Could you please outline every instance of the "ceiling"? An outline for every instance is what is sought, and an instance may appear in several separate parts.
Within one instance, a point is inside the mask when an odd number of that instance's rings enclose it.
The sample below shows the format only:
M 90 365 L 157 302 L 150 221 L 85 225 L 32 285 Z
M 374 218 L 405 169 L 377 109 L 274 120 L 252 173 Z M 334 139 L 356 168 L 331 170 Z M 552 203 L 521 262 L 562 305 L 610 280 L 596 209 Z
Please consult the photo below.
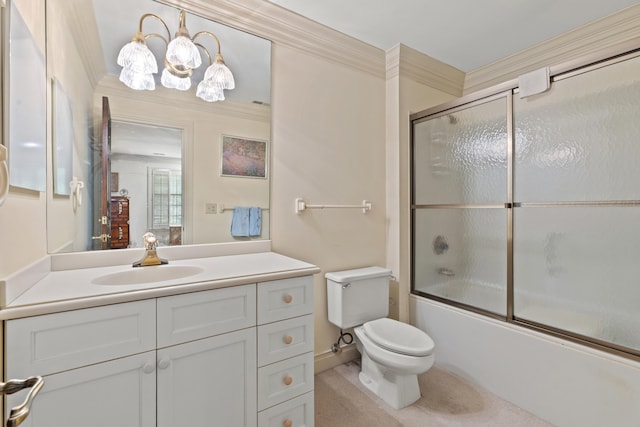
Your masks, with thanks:
M 573 29 L 638 3 L 632 0 L 347 0 L 265 0 L 386 51 L 401 43 L 465 72 L 471 71 Z

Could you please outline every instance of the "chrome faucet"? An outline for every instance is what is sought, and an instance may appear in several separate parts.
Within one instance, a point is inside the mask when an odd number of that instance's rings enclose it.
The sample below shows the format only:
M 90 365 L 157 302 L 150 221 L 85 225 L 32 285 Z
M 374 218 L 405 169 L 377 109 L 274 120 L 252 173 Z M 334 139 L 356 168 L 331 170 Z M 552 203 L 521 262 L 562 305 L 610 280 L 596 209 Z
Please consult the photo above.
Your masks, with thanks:
M 157 243 L 157 239 L 155 235 L 150 232 L 146 232 L 142 237 L 144 243 L 145 249 L 145 253 L 142 259 L 134 263 L 133 262 L 133 267 L 137 267 L 152 266 L 157 265 L 168 264 L 167 260 L 158 257 L 156 249 Z

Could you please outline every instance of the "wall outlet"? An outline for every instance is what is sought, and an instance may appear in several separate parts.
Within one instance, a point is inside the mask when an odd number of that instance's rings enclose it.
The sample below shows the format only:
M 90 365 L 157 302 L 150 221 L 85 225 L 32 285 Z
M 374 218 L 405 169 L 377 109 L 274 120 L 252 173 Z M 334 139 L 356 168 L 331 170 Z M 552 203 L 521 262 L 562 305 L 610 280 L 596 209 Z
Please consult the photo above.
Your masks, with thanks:
M 215 203 L 207 203 L 205 209 L 205 214 L 217 214 L 217 204 Z

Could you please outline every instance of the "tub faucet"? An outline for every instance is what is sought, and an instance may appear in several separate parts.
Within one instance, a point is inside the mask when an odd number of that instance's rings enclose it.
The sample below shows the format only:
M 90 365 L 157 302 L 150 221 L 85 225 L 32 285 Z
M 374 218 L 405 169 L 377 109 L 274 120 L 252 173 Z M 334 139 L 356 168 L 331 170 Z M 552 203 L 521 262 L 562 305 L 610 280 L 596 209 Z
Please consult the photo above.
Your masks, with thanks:
M 167 260 L 158 257 L 156 249 L 157 243 L 157 239 L 155 235 L 151 232 L 147 232 L 142 236 L 145 248 L 145 253 L 142 259 L 134 263 L 133 262 L 133 267 L 137 267 L 152 266 L 157 265 L 168 264 Z

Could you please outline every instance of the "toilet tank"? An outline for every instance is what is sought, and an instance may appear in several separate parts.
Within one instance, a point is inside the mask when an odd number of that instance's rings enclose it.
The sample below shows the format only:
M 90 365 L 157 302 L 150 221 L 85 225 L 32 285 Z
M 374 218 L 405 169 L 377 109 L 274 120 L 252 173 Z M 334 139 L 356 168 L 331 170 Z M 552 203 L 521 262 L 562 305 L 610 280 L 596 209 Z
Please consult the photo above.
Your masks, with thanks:
M 346 329 L 363 324 L 368 321 L 388 316 L 389 282 L 391 275 L 391 270 L 379 267 L 367 267 L 363 268 L 326 273 L 328 310 L 328 320 L 342 329 Z

